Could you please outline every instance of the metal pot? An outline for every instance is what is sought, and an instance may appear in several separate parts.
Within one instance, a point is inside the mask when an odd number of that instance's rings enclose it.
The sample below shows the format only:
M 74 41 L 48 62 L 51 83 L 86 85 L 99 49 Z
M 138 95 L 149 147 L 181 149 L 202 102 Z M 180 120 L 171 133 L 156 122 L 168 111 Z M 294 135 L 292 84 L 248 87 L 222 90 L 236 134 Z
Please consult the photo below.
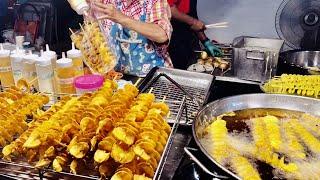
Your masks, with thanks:
M 281 73 L 285 73 L 306 74 L 314 74 L 315 69 L 316 67 L 316 69 L 320 67 L 320 51 L 309 51 L 294 50 L 290 51 L 287 51 L 280 54 L 279 68 L 280 67 L 282 67 L 280 71 L 284 71 Z
M 257 108 L 266 108 L 278 109 L 282 111 L 285 110 L 296 111 L 304 113 L 308 113 L 312 114 L 316 116 L 320 116 L 320 100 L 310 98 L 294 96 L 287 95 L 271 94 L 250 94 L 244 95 L 235 96 L 218 100 L 211 103 L 207 105 L 198 113 L 197 117 L 193 123 L 192 129 L 194 138 L 201 151 L 205 154 L 207 158 L 227 173 L 233 177 L 237 179 L 242 179 L 234 173 L 222 165 L 217 162 L 209 153 L 202 144 L 200 140 L 203 135 L 204 130 L 212 121 L 213 117 L 216 117 L 227 112 Z M 190 155 L 190 151 L 186 150 L 187 154 Z M 205 169 L 203 170 L 206 172 L 209 170 Z M 233 123 L 229 121 L 228 123 Z M 214 173 L 210 173 L 213 174 L 214 177 Z

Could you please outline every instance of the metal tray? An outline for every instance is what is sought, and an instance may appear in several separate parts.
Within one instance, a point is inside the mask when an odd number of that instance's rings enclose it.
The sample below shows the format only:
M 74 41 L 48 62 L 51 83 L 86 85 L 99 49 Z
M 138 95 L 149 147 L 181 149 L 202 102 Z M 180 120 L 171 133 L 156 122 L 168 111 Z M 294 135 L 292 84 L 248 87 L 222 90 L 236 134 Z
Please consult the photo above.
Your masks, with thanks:
M 6 161 L 0 158 L 0 179 L 61 179 L 99 179 L 99 176 L 92 174 L 88 173 L 84 175 L 82 174 L 75 175 L 75 174 L 64 172 L 58 173 L 49 168 L 45 169 L 37 169 L 32 166 L 22 159 L 18 159 L 11 162 Z M 186 97 L 184 94 L 180 100 L 166 99 L 166 103 L 169 105 L 170 111 L 170 117 L 167 119 L 170 124 L 172 128 L 171 132 L 167 141 L 164 151 L 161 156 L 158 166 L 155 172 L 154 180 L 162 179 L 161 178 L 163 170 L 166 165 L 168 157 L 170 153 L 171 149 L 179 124 L 183 111 L 185 108 Z M 165 95 L 160 95 L 162 93 L 158 92 L 155 94 L 158 101 L 161 101 Z M 153 83 L 150 83 L 147 89 L 153 87 Z M 140 92 L 145 92 L 144 90 Z
M 182 124 L 191 124 L 201 107 L 206 104 L 210 94 L 213 84 L 215 77 L 209 74 L 200 73 L 181 70 L 164 68 L 159 68 L 157 67 L 152 69 L 140 85 L 140 90 L 146 91 L 152 87 L 153 91 L 157 98 L 161 99 L 166 95 L 166 99 L 174 101 L 181 101 L 186 95 L 186 113 L 183 113 L 180 122 Z M 150 84 L 154 84 L 151 87 Z

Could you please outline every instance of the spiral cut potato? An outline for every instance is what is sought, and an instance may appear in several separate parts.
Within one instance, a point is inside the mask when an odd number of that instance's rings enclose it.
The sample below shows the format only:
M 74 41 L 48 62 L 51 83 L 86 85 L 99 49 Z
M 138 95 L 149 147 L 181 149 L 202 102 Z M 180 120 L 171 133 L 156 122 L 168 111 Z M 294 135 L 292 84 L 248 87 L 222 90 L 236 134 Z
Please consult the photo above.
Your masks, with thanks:
M 50 146 L 45 146 L 44 149 L 46 149 L 43 158 L 40 158 L 36 166 L 37 168 L 43 167 L 48 165 L 52 162 L 53 169 L 60 172 L 64 169 L 66 165 L 71 162 L 70 170 L 74 173 L 76 173 L 78 163 L 77 159 L 82 159 L 86 154 L 89 150 L 89 144 L 91 139 L 95 134 L 95 127 L 97 124 L 96 120 L 99 114 L 101 114 L 107 106 L 107 105 L 113 94 L 113 90 L 117 87 L 112 81 L 107 81 L 102 89 L 91 95 L 90 94 L 86 94 L 75 100 L 69 109 L 61 115 L 61 117 L 65 117 L 65 119 L 61 118 L 62 121 L 60 125 L 62 131 L 55 133 L 57 137 L 62 137 L 56 139 L 54 143 L 50 143 Z M 64 113 L 68 113 L 68 116 Z M 49 142 L 43 143 L 45 144 Z
M 278 118 L 277 118 L 273 116 L 267 116 L 263 118 L 265 124 L 266 132 L 269 136 L 269 139 L 271 147 L 276 151 L 278 151 L 280 148 L 281 143 L 282 145 L 281 135 L 280 131 L 279 122 Z
M 45 121 L 49 119 L 52 115 L 59 111 L 65 104 L 68 101 L 67 98 L 64 98 L 64 99 L 50 107 L 48 110 L 38 117 L 33 121 L 29 123 L 29 125 L 28 129 L 21 134 L 17 139 L 8 145 L 3 148 L 2 152 L 4 156 L 5 159 L 10 160 L 12 154 L 16 155 L 21 154 L 19 155 L 26 153 L 25 148 L 23 148 L 23 144 L 25 143 L 27 139 L 30 135 L 32 131 Z
M 297 119 L 292 119 L 290 122 L 292 127 L 296 133 L 296 134 L 307 146 L 313 153 L 320 153 L 320 140 L 319 140 L 310 133 L 305 127 L 301 125 Z
M 288 155 L 291 159 L 304 159 L 306 158 L 306 154 L 304 153 L 304 149 L 302 145 L 299 141 L 297 136 L 296 136 L 293 128 L 292 127 L 290 120 L 289 121 L 283 122 L 282 126 L 284 134 L 284 146 L 281 151 Z
M 230 161 L 231 167 L 236 171 L 238 175 L 244 179 L 248 179 L 257 180 L 261 179 L 258 172 L 251 164 L 248 159 L 240 155 L 240 152 L 235 149 L 228 143 L 227 139 L 228 131 L 226 125 L 226 121 L 222 120 L 223 116 L 219 116 L 211 125 L 206 128 L 206 130 L 210 137 L 213 143 L 212 145 L 212 149 L 211 153 L 212 155 L 219 163 L 224 164 Z M 229 116 L 235 115 L 231 113 Z
M 100 30 L 99 26 L 97 22 L 86 22 L 82 28 L 82 32 L 74 33 L 71 36 L 72 41 L 75 43 L 76 47 L 80 49 L 84 57 L 84 61 L 94 74 L 95 73 L 104 74 L 111 70 L 115 67 L 116 63 L 116 58 L 108 45 L 103 34 Z
M 320 76 L 318 75 L 292 75 L 284 74 L 279 77 L 274 78 L 270 80 L 263 85 L 263 88 L 266 93 L 289 94 L 293 94 L 298 95 L 319 98 L 320 86 Z
M 308 131 L 312 132 L 315 136 L 320 137 L 320 133 L 319 129 L 320 125 L 320 118 L 318 118 L 308 114 L 303 114 L 301 118 L 303 120 L 299 121 Z
M 308 114 L 302 114 L 298 116 L 294 113 L 291 117 L 286 114 L 277 114 L 277 117 L 269 115 L 261 117 L 256 117 L 246 121 L 253 141 L 251 143 L 246 132 L 243 134 L 236 132 L 228 133 L 227 122 L 222 118 L 226 116 L 235 116 L 235 113 L 225 113 L 213 119 L 213 122 L 204 130 L 204 136 L 201 140 L 216 161 L 231 168 L 237 174 L 243 179 L 260 179 L 259 173 L 253 164 L 257 163 L 260 168 L 260 162 L 267 163 L 275 169 L 272 172 L 276 177 L 292 179 L 313 179 L 319 176 L 319 168 L 320 142 L 318 138 L 319 130 L 319 118 Z
M 254 139 L 256 147 L 257 147 L 256 152 L 255 151 L 254 155 L 256 158 L 269 164 L 275 168 L 279 169 L 286 172 L 293 172 L 297 171 L 297 167 L 295 163 L 290 163 L 286 164 L 284 161 L 284 157 L 283 157 L 279 159 L 278 154 L 277 154 L 273 152 L 273 148 L 271 144 L 270 137 L 266 130 L 266 126 L 271 126 L 266 124 L 271 122 L 265 121 L 266 118 L 271 118 L 267 116 L 268 117 L 264 117 L 256 118 L 252 119 L 253 124 L 252 135 Z
M 26 130 L 28 126 L 26 121 L 28 117 L 35 115 L 43 105 L 48 103 L 49 100 L 48 97 L 40 94 L 24 94 L 14 89 L 9 89 L 4 92 L 0 94 L 0 103 L 2 107 L 1 109 L 0 122 L 1 125 L 0 130 L 0 147 L 4 147 L 7 143 L 11 143 L 15 137 L 20 135 Z
M 138 97 L 138 101 L 136 105 L 131 108 L 129 114 L 138 114 L 142 119 L 136 118 L 139 116 L 135 116 L 136 121 L 142 120 L 142 122 L 137 124 L 137 129 L 136 127 L 137 135 L 134 141 L 136 141 L 130 146 L 126 145 L 121 147 L 121 144 L 115 143 L 112 148 L 111 157 L 113 157 L 115 161 L 124 160 L 120 157 L 129 157 L 131 158 L 126 158 L 127 162 L 121 164 L 117 169 L 115 174 L 110 178 L 113 180 L 124 179 L 122 180 L 141 179 L 152 179 L 161 157 L 161 155 L 165 147 L 171 128 L 167 123 L 164 118 L 168 113 L 168 106 L 162 102 L 158 103 L 153 103 L 154 99 L 154 95 L 145 94 L 145 95 Z M 143 105 L 144 107 L 142 108 L 144 119 L 140 113 L 142 111 L 138 111 L 133 107 Z
M 5 159 L 10 160 L 19 156 L 26 157 L 29 163 L 33 165 L 37 168 L 45 168 L 51 166 L 56 172 L 69 171 L 75 174 L 88 170 L 88 168 L 98 170 L 102 178 L 107 177 L 112 177 L 112 179 L 135 179 L 140 180 L 149 179 L 153 177 L 167 142 L 171 129 L 165 119 L 169 112 L 169 107 L 163 102 L 155 102 L 155 96 L 151 93 L 147 93 L 139 94 L 138 89 L 132 85 L 125 85 L 123 89 L 117 90 L 117 84 L 113 81 L 107 80 L 101 89 L 91 94 L 85 94 L 79 97 L 65 97 L 60 101 L 52 106 L 46 112 L 41 112 L 27 111 L 22 108 L 18 109 L 27 114 L 32 112 L 35 114 L 34 119 L 25 129 L 19 138 L 4 147 L 2 151 Z M 36 110 L 38 106 L 33 105 L 33 103 L 41 105 L 34 96 L 40 96 L 39 95 L 26 95 L 15 101 L 11 104 L 17 103 L 21 101 L 30 103 L 25 107 L 31 106 Z M 27 101 L 22 99 L 27 98 L 32 99 Z M 41 96 L 43 101 L 46 98 Z

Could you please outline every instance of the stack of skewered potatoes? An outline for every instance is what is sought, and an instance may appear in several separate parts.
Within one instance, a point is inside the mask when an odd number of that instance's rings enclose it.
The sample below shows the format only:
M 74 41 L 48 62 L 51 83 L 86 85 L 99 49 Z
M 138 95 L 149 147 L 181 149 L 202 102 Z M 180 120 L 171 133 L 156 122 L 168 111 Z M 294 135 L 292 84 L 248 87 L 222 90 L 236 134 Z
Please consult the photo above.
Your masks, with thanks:
M 97 22 L 86 22 L 82 28 L 82 31 L 77 33 L 72 33 L 71 38 L 74 43 L 75 43 L 76 47 L 80 49 L 84 57 L 84 61 L 93 73 L 104 74 L 108 72 L 114 68 L 116 64 L 116 58 L 108 45 L 103 34 L 100 30 L 99 26 Z
M 111 177 L 111 179 L 148 179 L 153 177 L 168 139 L 171 129 L 165 119 L 169 112 L 169 108 L 164 102 L 155 102 L 155 96 L 151 93 L 145 93 L 139 94 L 138 89 L 132 85 L 127 85 L 122 89 L 117 90 L 117 84 L 113 81 L 107 80 L 102 88 L 98 91 L 92 94 L 85 94 L 79 97 L 66 97 L 45 112 L 38 116 L 25 132 L 18 138 L 10 144 L 4 147 L 2 152 L 5 159 L 9 160 L 21 156 L 26 157 L 29 163 L 33 164 L 36 168 L 43 168 L 51 166 L 56 172 L 69 171 L 75 174 L 82 172 L 85 169 L 96 169 L 102 177 Z
M 320 92 L 320 75 L 300 75 L 288 74 L 284 74 L 279 77 L 275 77 L 271 79 L 264 84 L 262 88 L 266 93 L 288 94 L 289 94 L 305 96 L 317 98 L 319 98 Z
M 27 129 L 28 125 L 26 121 L 28 117 L 29 118 L 33 116 L 36 117 L 38 112 L 39 112 L 43 105 L 49 103 L 49 98 L 46 96 L 38 94 L 34 94 L 24 93 L 18 89 L 14 87 L 7 89 L 3 92 L 0 93 L 0 105 L 1 109 L 0 120 L 0 147 L 6 146 L 5 145 L 12 142 L 14 137 L 19 135 L 23 133 Z

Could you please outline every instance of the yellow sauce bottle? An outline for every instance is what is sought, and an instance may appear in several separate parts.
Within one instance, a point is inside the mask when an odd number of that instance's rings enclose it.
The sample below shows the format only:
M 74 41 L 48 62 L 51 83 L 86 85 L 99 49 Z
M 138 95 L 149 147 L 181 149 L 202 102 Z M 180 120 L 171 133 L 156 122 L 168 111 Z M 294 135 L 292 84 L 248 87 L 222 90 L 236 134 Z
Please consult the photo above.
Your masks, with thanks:
M 67 52 L 67 57 L 71 59 L 72 59 L 74 68 L 75 68 L 75 75 L 76 77 L 84 75 L 84 74 L 83 57 L 81 51 L 76 49 L 75 50 L 75 46 L 73 42 L 72 45 L 72 49 L 68 51 Z
M 14 80 L 11 66 L 10 55 L 10 51 L 4 49 L 2 44 L 1 43 L 0 52 L 0 75 L 1 85 L 5 87 L 9 87 L 14 85 Z
M 75 70 L 71 59 L 65 58 L 65 54 L 63 52 L 63 57 L 60 59 L 56 61 L 56 74 L 58 89 L 59 93 L 65 94 L 63 93 L 71 94 L 75 94 L 76 91 L 74 86 Z

